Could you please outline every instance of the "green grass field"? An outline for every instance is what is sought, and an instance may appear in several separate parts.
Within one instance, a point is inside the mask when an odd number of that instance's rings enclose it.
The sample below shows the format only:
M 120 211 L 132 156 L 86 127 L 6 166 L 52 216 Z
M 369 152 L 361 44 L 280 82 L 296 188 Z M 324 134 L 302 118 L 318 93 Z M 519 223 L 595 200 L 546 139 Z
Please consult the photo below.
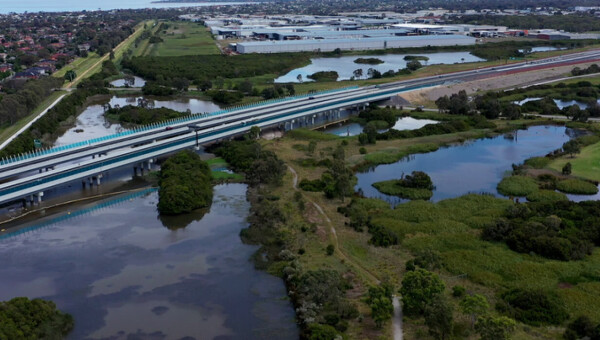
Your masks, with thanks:
M 206 27 L 198 23 L 184 22 L 168 22 L 169 28 L 164 32 L 157 32 L 164 41 L 160 43 L 151 44 L 145 51 L 146 55 L 157 56 L 201 55 L 220 54 L 220 50 L 217 47 L 214 40 Z
M 102 58 L 95 53 L 91 51 L 85 59 L 80 57 L 76 59 L 71 63 L 65 66 L 53 74 L 54 77 L 61 78 L 65 75 L 67 71 L 72 70 L 79 74 L 91 67 Z
M 592 145 L 582 148 L 581 153 L 572 158 L 569 156 L 562 157 L 554 160 L 550 163 L 549 168 L 560 172 L 564 165 L 569 161 L 572 165 L 572 175 L 596 181 L 600 181 L 600 142 Z

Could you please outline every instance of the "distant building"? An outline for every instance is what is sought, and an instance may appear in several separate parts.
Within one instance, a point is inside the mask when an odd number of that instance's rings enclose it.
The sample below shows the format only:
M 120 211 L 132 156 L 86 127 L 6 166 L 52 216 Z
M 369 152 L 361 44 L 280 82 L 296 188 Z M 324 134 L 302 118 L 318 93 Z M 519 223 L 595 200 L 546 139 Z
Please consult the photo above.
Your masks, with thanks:
M 472 37 L 460 35 L 426 35 L 424 36 L 379 37 L 367 38 L 341 39 L 323 39 L 301 40 L 268 41 L 256 42 L 240 42 L 231 46 L 241 53 L 271 53 L 320 51 L 324 52 L 333 51 L 339 48 L 341 50 L 372 50 L 392 48 L 424 47 L 431 46 L 475 45 L 476 39 Z

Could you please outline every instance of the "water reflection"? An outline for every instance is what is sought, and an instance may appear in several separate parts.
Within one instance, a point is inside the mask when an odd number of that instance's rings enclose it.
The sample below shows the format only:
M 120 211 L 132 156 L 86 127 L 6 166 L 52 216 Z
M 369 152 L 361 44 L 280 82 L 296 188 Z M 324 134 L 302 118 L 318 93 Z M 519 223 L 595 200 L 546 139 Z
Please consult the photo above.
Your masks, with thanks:
M 286 295 L 283 283 L 280 279 L 256 270 L 249 260 L 256 247 L 242 244 L 239 237 L 240 230 L 245 227 L 249 206 L 245 196 L 246 186 L 241 183 L 215 186 L 214 202 L 209 212 L 183 229 L 167 230 L 156 216 L 157 192 L 151 192 L 139 197 L 131 197 L 115 205 L 107 205 L 98 210 L 91 209 L 85 214 L 71 213 L 78 217 L 57 220 L 43 228 L 0 240 L 0 257 L 4 260 L 0 272 L 0 300 L 7 300 L 16 296 L 43 297 L 55 301 L 59 307 L 75 316 L 75 328 L 68 339 L 182 339 L 210 339 L 218 337 L 233 339 L 259 339 L 273 337 L 280 339 L 298 339 L 298 334 L 291 304 L 282 298 Z
M 74 126 L 69 129 L 55 141 L 54 146 L 60 146 L 75 143 L 91 139 L 114 134 L 124 131 L 126 128 L 117 123 L 112 123 L 105 118 L 104 113 L 108 107 L 122 107 L 128 105 L 136 106 L 141 99 L 146 100 L 153 108 L 167 108 L 181 112 L 187 112 L 191 114 L 214 112 L 220 110 L 219 106 L 211 102 L 192 98 L 186 98 L 164 99 L 151 97 L 137 96 L 113 96 L 109 99 L 107 98 L 96 102 L 86 107 L 84 111 L 78 116 Z
M 304 67 L 293 70 L 275 80 L 276 83 L 282 83 L 299 82 L 298 77 L 300 75 L 303 81 L 312 81 L 307 77 L 314 73 L 322 71 L 334 71 L 338 72 L 339 76 L 338 80 L 349 80 L 353 75 L 354 70 L 359 69 L 363 70 L 363 78 L 367 78 L 367 72 L 369 68 L 373 68 L 383 73 L 389 70 L 397 71 L 406 67 L 407 61 L 403 58 L 407 55 L 393 54 L 387 55 L 367 55 L 347 56 L 335 58 L 311 58 L 311 64 Z M 468 52 L 449 52 L 445 53 L 417 54 L 421 56 L 429 57 L 429 61 L 420 61 L 423 65 L 446 64 L 451 64 L 465 62 L 478 62 L 484 60 L 473 55 Z M 358 64 L 353 61 L 358 58 L 377 58 L 385 62 L 377 65 L 372 65 Z
M 120 79 L 110 82 L 110 84 L 116 87 L 124 87 L 127 85 L 130 87 L 143 87 L 146 83 L 144 79 L 140 77 L 136 76 L 132 76 L 132 78 L 133 82 L 128 81 L 124 78 Z
M 400 117 L 396 122 L 392 129 L 399 130 L 413 130 L 421 128 L 429 124 L 435 124 L 439 123 L 438 121 L 425 119 L 417 119 L 410 117 Z M 328 133 L 337 135 L 341 137 L 346 137 L 359 135 L 363 130 L 363 126 L 357 123 L 345 123 L 347 124 L 342 124 L 325 129 L 324 131 Z M 377 131 L 379 132 L 383 132 L 387 131 L 387 129 Z

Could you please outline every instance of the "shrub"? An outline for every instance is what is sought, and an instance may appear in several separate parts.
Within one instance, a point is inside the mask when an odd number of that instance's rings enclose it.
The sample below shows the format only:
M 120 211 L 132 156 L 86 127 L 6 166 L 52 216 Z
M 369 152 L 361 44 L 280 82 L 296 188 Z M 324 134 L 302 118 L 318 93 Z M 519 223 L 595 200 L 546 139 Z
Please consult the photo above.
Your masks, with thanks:
M 552 201 L 561 201 L 568 200 L 568 199 L 565 194 L 550 190 L 538 190 L 540 191 L 533 192 L 527 195 L 526 197 L 528 201 L 535 202 L 540 202 L 544 201 L 548 202 Z
M 362 147 L 359 149 L 359 153 L 363 155 L 367 153 L 367 152 L 366 148 Z
M 565 308 L 563 303 L 556 294 L 535 290 L 513 289 L 501 294 L 502 302 L 497 305 L 498 310 L 524 323 L 534 326 L 539 326 L 545 324 L 561 325 L 569 316 Z
M 503 178 L 501 182 L 498 184 L 497 189 L 500 194 L 507 196 L 526 196 L 538 190 L 538 186 L 534 179 L 529 177 L 521 176 L 512 176 Z
M 563 192 L 572 194 L 593 195 L 598 192 L 598 187 L 591 183 L 583 180 L 577 179 L 566 179 L 557 183 L 557 189 Z
M 524 163 L 524 164 L 531 167 L 535 169 L 540 169 L 544 168 L 550 163 L 551 159 L 546 157 L 535 157 L 527 159 Z

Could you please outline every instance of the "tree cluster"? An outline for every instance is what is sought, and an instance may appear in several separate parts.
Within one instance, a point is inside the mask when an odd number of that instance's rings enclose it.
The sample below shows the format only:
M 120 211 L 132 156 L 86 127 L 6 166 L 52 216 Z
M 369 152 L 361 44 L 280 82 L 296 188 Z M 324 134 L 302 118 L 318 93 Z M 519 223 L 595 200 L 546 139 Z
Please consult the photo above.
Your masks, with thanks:
M 564 304 L 556 294 L 537 290 L 513 289 L 501 294 L 501 301 L 497 304 L 496 309 L 501 312 L 515 319 L 527 324 L 534 326 L 538 326 L 546 324 L 559 325 L 568 319 L 569 315 L 566 311 Z
M 39 299 L 30 300 L 25 297 L 18 297 L 8 301 L 0 302 L 0 339 L 60 339 L 65 337 L 72 329 L 74 325 L 73 319 L 71 315 L 59 311 L 54 303 L 50 301 Z
M 600 204 L 596 201 L 575 202 L 567 201 L 560 201 L 556 202 L 534 202 L 512 206 L 505 212 L 505 217 L 500 219 L 494 224 L 486 227 L 481 235 L 483 239 L 491 241 L 503 241 L 514 251 L 525 253 L 533 252 L 547 258 L 565 261 L 582 259 L 592 252 L 593 248 L 600 245 Z
M 209 207 L 212 202 L 213 192 L 211 171 L 207 163 L 201 160 L 199 155 L 189 150 L 184 150 L 171 157 L 165 162 L 161 166 L 159 177 L 159 196 L 158 209 L 161 214 L 170 215 L 175 215 L 184 213 L 188 213 L 196 209 Z
M 145 125 L 182 117 L 188 114 L 167 108 L 148 108 L 130 105 L 127 105 L 122 107 L 109 109 L 104 113 L 110 118 L 115 119 L 121 123 L 140 125 Z
M 51 77 L 45 77 L 37 80 L 30 80 L 24 83 L 13 83 L 14 88 L 8 87 L 9 94 L 4 95 L 0 97 L 0 126 L 10 126 L 20 119 L 30 114 L 46 97 L 50 95 L 52 91 L 62 85 L 62 79 Z
M 236 172 L 240 172 L 245 173 L 246 178 L 250 185 L 272 184 L 276 185 L 280 184 L 287 168 L 284 163 L 272 151 L 264 150 L 259 143 L 254 140 L 246 140 L 240 141 L 239 140 L 226 142 L 216 148 L 214 152 L 228 162 Z
M 586 316 L 580 316 L 570 323 L 568 325 L 563 336 L 565 340 L 589 339 L 592 340 L 600 340 L 600 324 L 595 324 Z
M 219 55 L 192 55 L 172 57 L 135 57 L 122 61 L 123 67 L 127 68 L 148 81 L 169 82 L 174 78 L 184 78 L 195 82 L 211 81 L 220 77 L 227 78 L 248 78 L 268 74 L 284 74 L 293 69 L 309 63 L 309 54 L 297 53 L 282 53 L 284 54 L 264 55 L 259 56 L 253 55 L 240 55 L 235 57 Z

